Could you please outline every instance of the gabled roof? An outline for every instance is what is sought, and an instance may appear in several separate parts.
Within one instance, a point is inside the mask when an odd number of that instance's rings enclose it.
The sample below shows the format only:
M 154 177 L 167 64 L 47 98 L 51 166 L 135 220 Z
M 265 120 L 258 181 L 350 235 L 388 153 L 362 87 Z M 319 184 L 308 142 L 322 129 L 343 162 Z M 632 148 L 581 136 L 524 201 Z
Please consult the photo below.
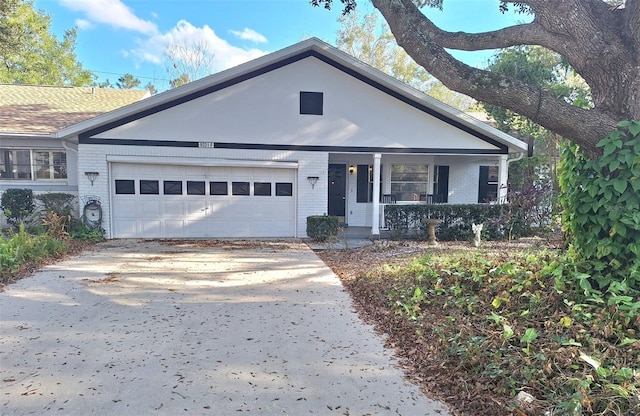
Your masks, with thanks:
M 141 100 L 149 96 L 149 92 L 145 90 L 133 90 L 109 89 L 86 87 L 66 87 L 0 84 L 0 132 L 4 134 L 20 134 L 31 133 L 40 135 L 53 133 L 61 129 L 113 110 Z
M 148 99 L 63 129 L 56 135 L 64 139 L 88 137 L 169 108 L 192 100 L 309 57 L 314 57 L 420 110 L 438 118 L 477 137 L 492 143 L 496 142 L 510 153 L 526 151 L 527 147 L 525 143 L 427 95 L 360 61 L 340 50 L 316 38 L 311 38 L 301 42 L 235 67 L 212 75 L 154 96 Z

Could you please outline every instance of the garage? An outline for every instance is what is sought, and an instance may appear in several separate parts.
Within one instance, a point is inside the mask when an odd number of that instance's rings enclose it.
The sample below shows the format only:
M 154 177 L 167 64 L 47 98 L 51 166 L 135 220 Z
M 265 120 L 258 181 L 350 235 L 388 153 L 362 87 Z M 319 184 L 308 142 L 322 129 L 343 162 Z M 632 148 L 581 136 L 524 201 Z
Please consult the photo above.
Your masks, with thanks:
M 252 166 L 249 162 L 234 166 L 197 166 L 165 164 L 111 163 L 111 199 L 112 237 L 117 238 L 195 238 L 218 237 L 295 237 L 295 211 L 296 169 L 287 165 L 278 167 L 266 166 Z

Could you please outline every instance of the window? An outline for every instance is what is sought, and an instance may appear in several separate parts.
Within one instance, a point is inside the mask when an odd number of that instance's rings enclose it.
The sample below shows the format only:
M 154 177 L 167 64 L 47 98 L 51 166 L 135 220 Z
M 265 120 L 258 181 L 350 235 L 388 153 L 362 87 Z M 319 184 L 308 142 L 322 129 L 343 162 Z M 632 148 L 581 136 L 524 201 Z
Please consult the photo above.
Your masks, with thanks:
M 187 194 L 190 195 L 205 195 L 205 182 L 203 181 L 187 181 Z
M 232 182 L 232 195 L 246 196 L 250 195 L 250 186 L 249 182 Z
M 496 201 L 498 197 L 498 166 L 480 166 L 479 180 L 478 203 L 486 203 Z
M 391 180 L 391 193 L 395 196 L 397 201 L 426 201 L 428 185 L 428 166 L 424 165 L 399 165 L 392 165 Z
M 0 149 L 0 180 L 55 180 L 67 178 L 67 167 L 66 154 L 64 151 L 32 149 Z
M 271 183 L 258 182 L 254 182 L 254 196 L 271 196 Z
M 291 196 L 293 195 L 292 190 L 292 183 L 281 183 L 277 182 L 275 192 L 276 190 L 276 196 Z
M 64 179 L 67 177 L 66 166 L 66 155 L 64 152 L 56 151 L 33 151 L 34 168 L 36 179 Z
M 210 195 L 228 195 L 228 183 L 226 182 L 210 182 Z
M 323 92 L 308 92 L 300 91 L 300 114 L 317 115 L 323 115 Z
M 140 180 L 140 194 L 159 194 L 159 181 L 155 180 Z
M 135 185 L 134 180 L 115 180 L 115 193 L 118 194 L 135 194 Z
M 182 195 L 182 182 L 180 181 L 164 181 L 163 184 L 163 190 L 164 195 Z

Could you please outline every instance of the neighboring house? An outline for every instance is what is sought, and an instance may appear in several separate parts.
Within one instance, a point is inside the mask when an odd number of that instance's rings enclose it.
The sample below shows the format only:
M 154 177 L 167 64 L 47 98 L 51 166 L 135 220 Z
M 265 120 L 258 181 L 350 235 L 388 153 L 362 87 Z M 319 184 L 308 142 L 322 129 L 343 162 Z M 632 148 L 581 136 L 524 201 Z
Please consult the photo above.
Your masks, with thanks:
M 112 90 L 95 88 L 34 86 L 26 85 L 0 85 L 0 194 L 8 188 L 32 188 L 35 193 L 50 192 L 65 192 L 77 195 L 78 184 L 77 171 L 77 147 L 70 147 L 54 135 L 60 129 L 132 103 L 149 96 L 148 91 L 130 90 Z
M 527 151 L 526 144 L 411 88 L 323 42 L 314 38 L 189 84 L 65 128 L 54 135 L 68 147 L 78 149 L 78 192 L 81 201 L 100 201 L 103 228 L 108 238 L 253 237 L 305 237 L 308 215 L 337 215 L 349 226 L 370 227 L 372 235 L 379 235 L 384 204 L 479 203 L 505 196 L 509 161 Z

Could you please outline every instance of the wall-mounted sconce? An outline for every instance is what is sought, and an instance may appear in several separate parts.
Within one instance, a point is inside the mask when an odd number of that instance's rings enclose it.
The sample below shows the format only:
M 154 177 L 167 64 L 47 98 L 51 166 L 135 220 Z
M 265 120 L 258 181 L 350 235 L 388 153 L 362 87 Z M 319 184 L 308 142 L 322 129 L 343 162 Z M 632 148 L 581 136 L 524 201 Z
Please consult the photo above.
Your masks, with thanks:
M 350 165 L 348 169 L 349 170 L 349 174 L 352 175 L 355 171 L 355 167 L 354 165 Z
M 85 174 L 88 178 L 91 184 L 92 187 L 94 183 L 99 174 L 99 172 L 85 172 Z
M 307 179 L 311 185 L 312 187 L 313 190 L 314 188 L 316 183 L 318 182 L 319 178 L 320 177 L 314 176 L 308 176 Z

